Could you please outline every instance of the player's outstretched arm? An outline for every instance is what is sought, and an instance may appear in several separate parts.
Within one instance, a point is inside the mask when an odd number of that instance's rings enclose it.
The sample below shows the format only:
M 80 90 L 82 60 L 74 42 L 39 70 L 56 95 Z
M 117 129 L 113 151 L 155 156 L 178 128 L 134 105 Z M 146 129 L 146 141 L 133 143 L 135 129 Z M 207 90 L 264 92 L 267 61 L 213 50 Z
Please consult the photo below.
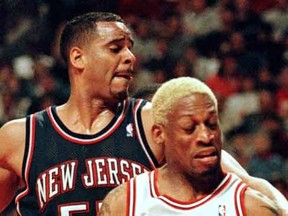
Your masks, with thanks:
M 127 184 L 125 183 L 115 188 L 107 194 L 107 195 L 103 201 L 100 209 L 100 213 L 99 216 L 116 216 L 114 215 L 122 216 L 126 215 L 127 188 Z
M 282 216 L 288 216 L 288 202 L 287 200 L 282 193 L 266 180 L 264 179 L 259 178 L 255 177 L 249 175 L 245 169 L 233 158 L 230 154 L 223 150 L 222 153 L 222 160 L 221 162 L 223 170 L 227 172 L 231 172 L 235 174 L 239 177 L 247 184 L 252 188 L 262 193 L 275 202 Z
M 261 215 L 262 216 L 279 216 L 281 215 L 275 203 L 271 200 L 257 191 L 250 188 L 248 188 L 245 193 L 245 198 L 244 202 L 246 213 L 247 216 Z

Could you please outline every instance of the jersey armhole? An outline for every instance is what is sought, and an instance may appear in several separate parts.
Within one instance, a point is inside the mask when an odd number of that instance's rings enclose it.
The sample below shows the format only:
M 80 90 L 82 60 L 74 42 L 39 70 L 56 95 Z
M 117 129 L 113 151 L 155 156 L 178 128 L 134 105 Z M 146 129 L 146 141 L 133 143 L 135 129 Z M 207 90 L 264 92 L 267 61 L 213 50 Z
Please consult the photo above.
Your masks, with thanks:
M 22 178 L 25 179 L 25 174 L 26 166 L 29 150 L 30 138 L 31 132 L 31 128 L 30 128 L 32 123 L 31 121 L 32 119 L 32 115 L 30 115 L 26 117 L 26 124 L 25 145 L 23 161 L 22 166 Z
M 127 202 L 126 209 L 126 215 L 129 216 L 133 216 L 135 215 L 136 195 L 136 181 L 134 177 L 127 182 L 126 199 L 127 199 L 126 204 Z

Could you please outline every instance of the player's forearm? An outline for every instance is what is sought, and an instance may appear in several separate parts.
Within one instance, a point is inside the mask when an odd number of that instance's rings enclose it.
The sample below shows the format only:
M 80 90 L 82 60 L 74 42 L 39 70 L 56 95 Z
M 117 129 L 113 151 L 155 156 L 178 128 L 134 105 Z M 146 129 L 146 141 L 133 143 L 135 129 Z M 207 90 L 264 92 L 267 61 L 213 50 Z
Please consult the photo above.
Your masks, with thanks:
M 227 172 L 231 172 L 235 174 L 239 177 L 247 184 L 252 188 L 260 192 L 268 197 L 274 201 L 279 209 L 280 209 L 283 216 L 288 216 L 288 202 L 284 195 L 271 184 L 267 181 L 263 179 L 254 177 L 249 175 L 246 171 L 230 154 L 223 150 L 222 153 L 222 158 L 221 162 L 223 170 Z
M 18 180 L 16 175 L 5 169 L 0 167 L 0 208 L 0 213 L 5 210 L 5 209 L 10 203 L 14 197 L 15 193 L 16 193 L 17 187 L 15 186 Z
M 288 216 L 288 202 L 284 195 L 271 184 L 267 181 L 266 180 L 254 177 L 253 176 L 254 180 L 254 188 L 267 196 L 275 202 L 280 211 L 282 216 Z

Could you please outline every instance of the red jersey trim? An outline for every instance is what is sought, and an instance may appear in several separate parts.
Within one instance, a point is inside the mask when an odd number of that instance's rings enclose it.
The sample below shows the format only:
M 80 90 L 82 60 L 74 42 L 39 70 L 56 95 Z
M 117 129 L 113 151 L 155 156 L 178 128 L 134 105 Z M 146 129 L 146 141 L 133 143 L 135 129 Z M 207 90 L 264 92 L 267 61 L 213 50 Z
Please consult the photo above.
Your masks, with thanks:
M 244 198 L 245 192 L 248 186 L 243 182 L 239 182 L 235 190 L 234 199 L 234 203 L 236 210 L 237 216 L 247 216 L 246 211 L 244 203 Z
M 135 214 L 136 206 L 136 182 L 135 178 L 129 179 L 131 180 L 127 182 L 127 200 L 128 200 L 127 204 L 126 215 L 129 216 L 134 216 Z
M 53 115 L 52 111 L 52 107 L 47 108 L 47 112 L 52 125 L 57 132 L 65 139 L 71 142 L 73 142 L 79 144 L 94 144 L 103 140 L 110 136 L 121 124 L 123 121 L 125 117 L 125 112 L 127 109 L 127 99 L 126 101 L 125 99 L 123 108 L 121 112 L 121 113 L 112 127 L 103 134 L 94 138 L 88 139 L 83 139 L 75 137 L 65 132 L 56 121 Z
M 157 185 L 158 181 L 158 169 L 155 169 L 149 177 L 150 181 L 149 182 L 151 197 L 157 198 L 165 203 L 170 206 L 177 209 L 182 210 L 188 210 L 199 207 L 199 206 L 204 204 L 208 202 L 210 200 L 214 198 L 225 189 L 232 179 L 232 175 L 228 173 L 220 185 L 210 194 L 196 201 L 192 202 L 183 202 L 175 199 L 167 195 L 160 195 L 159 190 Z

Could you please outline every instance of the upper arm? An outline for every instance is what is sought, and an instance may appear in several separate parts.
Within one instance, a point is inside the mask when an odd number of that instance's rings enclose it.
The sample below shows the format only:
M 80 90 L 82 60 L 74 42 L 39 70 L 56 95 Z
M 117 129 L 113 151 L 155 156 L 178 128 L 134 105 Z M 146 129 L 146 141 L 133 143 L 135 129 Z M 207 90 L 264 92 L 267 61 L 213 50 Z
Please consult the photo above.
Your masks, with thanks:
M 246 183 L 248 183 L 244 181 L 246 180 L 244 179 L 249 178 L 249 174 L 247 172 L 229 153 L 224 150 L 222 150 L 222 156 L 221 163 L 222 169 L 226 172 L 231 172 L 235 174 L 239 177 Z
M 0 166 L 15 172 L 16 173 L 21 175 L 21 170 L 19 164 L 22 164 L 23 157 L 24 153 L 25 143 L 26 123 L 25 119 L 17 119 L 19 120 L 14 120 L 4 124 L 0 130 Z
M 127 205 L 126 207 L 127 193 L 127 185 L 128 184 L 124 183 L 115 188 L 107 194 L 102 203 L 100 210 L 100 216 L 113 216 L 115 215 L 124 216 L 126 215 L 126 211 Z
M 280 215 L 280 213 L 276 206 L 274 202 L 265 196 L 258 192 L 250 188 L 248 188 L 245 193 L 245 197 L 244 199 L 246 214 L 248 216 L 260 215 L 263 216 L 275 216 Z
M 16 120 L 9 122 L 2 126 L 0 130 L 0 191 L 1 189 L 0 198 L 0 212 L 11 202 L 18 188 L 20 182 L 22 167 L 22 162 L 24 153 L 25 143 L 25 120 Z
M 163 145 L 156 144 L 153 139 L 152 132 L 152 127 L 154 123 L 152 116 L 151 103 L 147 103 L 143 108 L 141 114 L 142 123 L 144 128 L 145 136 L 150 148 L 152 151 L 159 164 L 163 164 L 164 160 L 164 149 Z

